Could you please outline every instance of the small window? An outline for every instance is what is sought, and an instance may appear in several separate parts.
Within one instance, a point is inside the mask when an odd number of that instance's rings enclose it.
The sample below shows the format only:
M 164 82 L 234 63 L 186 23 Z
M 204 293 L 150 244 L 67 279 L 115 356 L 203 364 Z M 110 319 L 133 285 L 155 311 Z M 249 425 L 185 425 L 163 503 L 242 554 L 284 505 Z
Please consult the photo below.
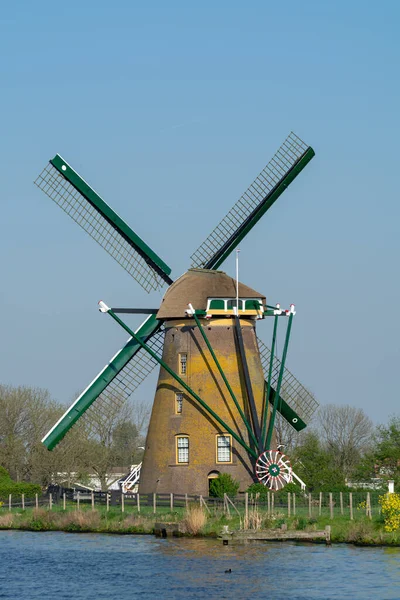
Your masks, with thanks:
M 217 463 L 231 463 L 231 435 L 217 435 Z
M 236 307 L 236 299 L 232 299 L 227 301 L 227 309 L 230 310 L 234 310 L 232 309 Z M 238 306 L 239 310 L 243 310 L 243 302 L 240 298 L 238 301 Z
M 187 371 L 187 354 L 185 353 L 180 353 L 179 356 L 179 373 L 182 375 L 186 375 Z
M 177 463 L 188 463 L 189 461 L 189 437 L 187 436 L 179 436 L 175 439 L 177 439 Z
M 180 414 L 182 413 L 183 401 L 183 393 L 176 393 L 175 396 L 175 410 L 176 414 Z
M 225 310 L 225 300 L 221 299 L 211 299 L 209 303 L 209 310 Z
M 262 304 L 261 300 L 257 299 L 249 299 L 245 301 L 245 309 L 248 310 L 260 310 L 262 306 Z

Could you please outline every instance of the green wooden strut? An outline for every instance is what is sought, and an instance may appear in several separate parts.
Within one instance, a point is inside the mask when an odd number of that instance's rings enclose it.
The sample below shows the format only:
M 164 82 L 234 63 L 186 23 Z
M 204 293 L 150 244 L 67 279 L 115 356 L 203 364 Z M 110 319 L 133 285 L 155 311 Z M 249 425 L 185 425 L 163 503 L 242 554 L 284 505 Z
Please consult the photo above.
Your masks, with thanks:
M 274 403 L 268 430 L 266 442 L 266 450 L 270 450 L 272 436 L 277 408 L 280 396 L 280 392 L 283 376 L 288 347 L 293 317 L 293 313 L 290 313 L 287 328 L 284 347 L 282 357 L 278 379 L 277 387 L 275 391 Z
M 274 320 L 274 324 L 270 360 L 268 378 L 264 409 L 263 416 L 262 435 L 262 439 L 265 440 L 267 425 L 267 419 L 268 409 L 270 398 L 271 387 L 271 383 L 273 367 L 274 353 L 275 349 L 277 332 L 278 320 L 278 315 L 275 315 Z M 268 446 L 265 447 L 268 448 Z
M 185 389 L 208 413 L 212 415 L 217 422 L 246 450 L 249 455 L 256 459 L 258 458 L 258 454 L 251 448 L 238 436 L 236 432 L 232 429 L 209 407 L 184 381 L 145 343 L 108 307 L 104 303 L 100 303 L 100 309 L 102 312 L 106 312 L 112 316 L 114 320 L 118 322 L 139 344 L 155 361 L 159 364 Z
M 209 341 L 203 327 L 200 322 L 195 312 L 193 315 L 196 323 L 203 338 L 221 375 L 225 384 L 246 427 L 250 436 L 257 448 L 258 443 L 249 423 L 244 414 L 226 377 Z

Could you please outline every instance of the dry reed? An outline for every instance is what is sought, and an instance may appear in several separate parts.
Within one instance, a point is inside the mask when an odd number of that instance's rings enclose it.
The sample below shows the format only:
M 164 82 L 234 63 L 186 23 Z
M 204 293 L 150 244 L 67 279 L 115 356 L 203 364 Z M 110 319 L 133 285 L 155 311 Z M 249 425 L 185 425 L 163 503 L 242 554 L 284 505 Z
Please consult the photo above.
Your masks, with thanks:
M 80 530 L 95 530 L 99 528 L 101 518 L 100 513 L 96 510 L 89 511 L 74 511 L 69 513 L 63 514 L 58 514 L 58 524 L 65 528 L 76 528 Z
M 205 525 L 207 521 L 207 516 L 203 508 L 197 505 L 189 505 L 189 506 L 185 513 L 183 524 L 184 530 L 191 535 L 195 535 L 199 533 Z
M 0 518 L 0 528 L 6 528 L 11 527 L 11 526 L 13 522 L 13 518 L 12 514 L 8 513 L 7 514 L 1 515 Z

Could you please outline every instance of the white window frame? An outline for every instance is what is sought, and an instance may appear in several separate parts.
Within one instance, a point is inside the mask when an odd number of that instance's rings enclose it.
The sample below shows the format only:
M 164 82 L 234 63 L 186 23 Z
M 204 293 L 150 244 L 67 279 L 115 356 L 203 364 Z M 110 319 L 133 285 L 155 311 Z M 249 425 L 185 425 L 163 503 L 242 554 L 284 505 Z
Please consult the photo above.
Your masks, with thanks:
M 187 353 L 179 353 L 179 374 L 182 375 L 186 375 L 187 373 Z
M 229 434 L 218 434 L 216 437 L 216 463 L 221 464 L 227 464 L 232 463 L 232 436 Z M 220 446 L 219 443 L 223 439 L 229 439 L 229 446 Z M 229 459 L 227 460 L 224 459 L 224 455 L 228 450 L 228 455 Z
M 189 464 L 189 435 L 177 435 L 176 438 L 176 460 L 177 464 Z
M 176 392 L 175 395 L 175 413 L 178 414 L 182 414 L 183 404 L 183 393 L 181 392 Z

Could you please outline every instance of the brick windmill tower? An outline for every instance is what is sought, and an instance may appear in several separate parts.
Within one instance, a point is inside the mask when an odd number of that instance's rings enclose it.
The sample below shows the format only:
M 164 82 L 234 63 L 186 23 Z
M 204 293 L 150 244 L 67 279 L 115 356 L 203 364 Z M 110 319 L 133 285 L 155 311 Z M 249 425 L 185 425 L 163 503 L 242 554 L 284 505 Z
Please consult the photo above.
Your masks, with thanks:
M 140 492 L 163 492 L 207 494 L 210 480 L 220 473 L 229 473 L 240 482 L 241 490 L 257 479 L 272 489 L 278 489 L 292 479 L 289 460 L 274 447 L 274 424 L 277 411 L 297 431 L 303 429 L 317 405 L 314 399 L 285 367 L 285 363 L 294 310 L 268 305 L 265 295 L 248 287 L 219 270 L 220 266 L 312 158 L 314 151 L 291 133 L 264 169 L 227 215 L 192 256 L 192 268 L 174 282 L 170 276 L 171 270 L 68 164 L 61 156 L 55 155 L 35 183 L 100 244 L 148 291 L 168 285 L 159 309 L 111 308 L 100 301 L 100 310 L 111 315 L 130 335 L 126 344 L 109 362 L 42 440 L 48 449 L 53 449 L 82 417 L 88 422 L 102 414 L 105 420 L 117 404 L 127 399 L 158 363 L 160 369 L 147 438 L 140 480 Z M 274 322 L 271 351 L 256 337 L 255 324 L 270 316 Z M 282 316 L 287 324 L 285 343 L 281 360 L 274 355 L 277 325 Z M 136 331 L 132 331 L 117 314 L 138 312 L 150 315 Z

